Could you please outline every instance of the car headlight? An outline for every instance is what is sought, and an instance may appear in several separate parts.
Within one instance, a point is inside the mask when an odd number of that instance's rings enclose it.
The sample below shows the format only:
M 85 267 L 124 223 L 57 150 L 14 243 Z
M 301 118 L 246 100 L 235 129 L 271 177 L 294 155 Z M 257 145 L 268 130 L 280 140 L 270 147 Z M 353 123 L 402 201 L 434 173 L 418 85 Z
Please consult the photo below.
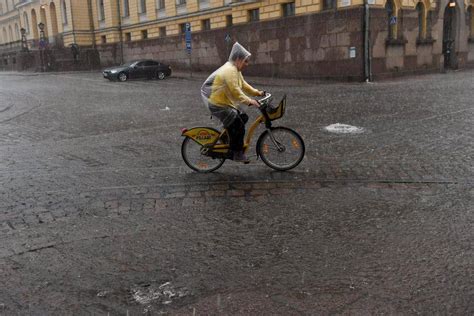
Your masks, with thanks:
M 115 70 L 111 70 L 110 73 L 113 74 L 117 73 L 119 71 Z

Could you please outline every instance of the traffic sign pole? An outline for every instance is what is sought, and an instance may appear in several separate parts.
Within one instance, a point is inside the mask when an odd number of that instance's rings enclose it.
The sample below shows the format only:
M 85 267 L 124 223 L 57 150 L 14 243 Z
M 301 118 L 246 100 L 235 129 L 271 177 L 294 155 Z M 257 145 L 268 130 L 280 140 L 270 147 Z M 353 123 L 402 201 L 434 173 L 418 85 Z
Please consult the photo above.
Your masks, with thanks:
M 190 73 L 190 77 L 192 77 L 192 60 L 191 56 L 192 48 L 191 26 L 191 25 L 188 21 L 185 25 L 185 42 L 186 50 L 189 56 Z

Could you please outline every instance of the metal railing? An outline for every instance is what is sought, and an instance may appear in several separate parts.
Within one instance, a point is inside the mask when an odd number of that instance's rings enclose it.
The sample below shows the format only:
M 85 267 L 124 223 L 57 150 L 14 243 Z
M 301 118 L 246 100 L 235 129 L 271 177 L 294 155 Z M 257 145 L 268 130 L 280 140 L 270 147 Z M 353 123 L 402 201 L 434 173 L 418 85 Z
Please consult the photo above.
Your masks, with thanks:
M 0 44 L 0 53 L 5 53 L 17 51 L 21 50 L 21 40 L 19 40 L 12 42 L 8 43 Z

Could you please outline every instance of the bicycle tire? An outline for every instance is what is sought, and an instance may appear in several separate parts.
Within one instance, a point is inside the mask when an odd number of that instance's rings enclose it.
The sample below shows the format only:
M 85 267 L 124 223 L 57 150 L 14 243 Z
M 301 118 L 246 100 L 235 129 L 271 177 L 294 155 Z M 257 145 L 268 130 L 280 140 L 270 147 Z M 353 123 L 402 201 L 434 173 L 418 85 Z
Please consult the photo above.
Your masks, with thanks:
M 257 142 L 257 153 L 266 165 L 276 170 L 285 171 L 292 169 L 299 165 L 305 154 L 305 145 L 301 136 L 295 131 L 289 128 L 283 127 L 276 127 L 271 129 L 273 135 L 278 143 L 284 147 L 280 152 L 271 139 L 270 134 L 268 130 L 264 131 L 260 136 Z
M 185 137 L 182 144 L 181 149 L 181 154 L 184 161 L 188 167 L 195 171 L 202 173 L 209 173 L 214 171 L 221 167 L 226 160 L 222 158 L 214 158 L 201 154 L 201 150 L 202 146 L 189 137 Z

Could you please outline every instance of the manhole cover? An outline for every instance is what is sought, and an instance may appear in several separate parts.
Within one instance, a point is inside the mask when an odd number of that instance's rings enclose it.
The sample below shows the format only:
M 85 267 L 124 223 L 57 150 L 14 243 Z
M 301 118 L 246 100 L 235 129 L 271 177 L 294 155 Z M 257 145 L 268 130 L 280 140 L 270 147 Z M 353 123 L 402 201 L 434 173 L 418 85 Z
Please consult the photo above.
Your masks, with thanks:
M 324 130 L 331 133 L 344 134 L 359 134 L 364 132 L 364 129 L 360 127 L 343 124 L 339 123 L 337 123 L 325 127 Z

